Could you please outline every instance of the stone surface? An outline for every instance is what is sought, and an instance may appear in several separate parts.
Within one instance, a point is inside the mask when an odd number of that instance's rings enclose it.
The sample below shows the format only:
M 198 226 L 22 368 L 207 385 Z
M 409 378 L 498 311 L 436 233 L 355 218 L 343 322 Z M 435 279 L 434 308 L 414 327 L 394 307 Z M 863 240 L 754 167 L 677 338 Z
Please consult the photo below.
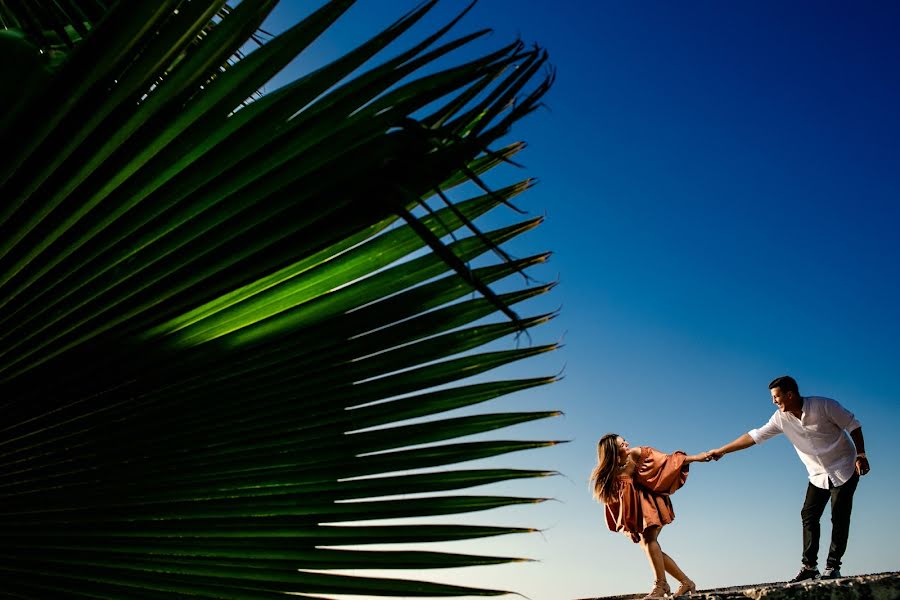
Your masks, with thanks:
M 690 597 L 694 600 L 801 600 L 900 600 L 900 572 L 893 572 L 866 575 L 850 576 L 832 580 L 817 580 L 791 584 L 780 582 L 701 590 Z M 614 596 L 593 600 L 629 600 L 642 598 L 646 593 Z

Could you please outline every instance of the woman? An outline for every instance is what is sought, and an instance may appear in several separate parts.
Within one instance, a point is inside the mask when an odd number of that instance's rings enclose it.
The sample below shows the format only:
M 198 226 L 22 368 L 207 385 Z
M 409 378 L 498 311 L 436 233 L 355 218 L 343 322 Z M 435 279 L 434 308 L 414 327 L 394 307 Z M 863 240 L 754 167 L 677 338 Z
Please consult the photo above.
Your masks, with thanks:
M 593 494 L 605 507 L 607 525 L 611 531 L 620 531 L 642 546 L 648 557 L 655 576 L 654 587 L 644 600 L 663 598 L 671 592 L 665 576 L 666 571 L 677 579 L 681 585 L 674 595 L 682 596 L 696 591 L 696 585 L 660 547 L 658 537 L 662 527 L 675 520 L 670 496 L 686 482 L 690 462 L 710 461 L 708 453 L 689 456 L 680 451 L 667 455 L 649 447 L 630 447 L 620 435 L 609 433 L 601 438 L 597 446 L 598 463 L 591 476 Z

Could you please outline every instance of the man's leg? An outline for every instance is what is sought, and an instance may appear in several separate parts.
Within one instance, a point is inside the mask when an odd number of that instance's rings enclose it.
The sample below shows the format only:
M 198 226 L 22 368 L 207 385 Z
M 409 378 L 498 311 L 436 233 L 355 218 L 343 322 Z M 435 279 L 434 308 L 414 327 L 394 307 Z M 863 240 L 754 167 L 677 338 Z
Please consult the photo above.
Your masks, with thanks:
M 830 495 L 829 490 L 824 490 L 809 483 L 805 500 L 801 513 L 803 532 L 803 550 L 802 561 L 805 566 L 812 569 L 817 566 L 820 532 L 820 519 L 829 500 Z
M 841 560 L 847 546 L 853 498 L 859 479 L 858 474 L 854 474 L 852 478 L 840 486 L 833 487 L 830 491 L 831 503 L 832 535 L 831 542 L 826 567 L 837 568 L 841 567 Z

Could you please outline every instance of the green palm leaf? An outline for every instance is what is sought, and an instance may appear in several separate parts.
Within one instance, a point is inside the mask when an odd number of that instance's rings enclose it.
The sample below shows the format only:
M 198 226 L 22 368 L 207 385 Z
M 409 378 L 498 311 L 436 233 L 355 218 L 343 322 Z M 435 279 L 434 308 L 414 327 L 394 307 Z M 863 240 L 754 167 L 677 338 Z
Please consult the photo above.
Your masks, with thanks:
M 107 3 L 90 0 L 0 3 L 0 51 L 5 79 L 21 83 L 2 100 L 1 136 L 18 149 L 0 161 L 0 518 L 0 588 L 12 598 L 271 598 L 353 594 L 420 596 L 498 595 L 506 592 L 390 577 L 362 577 L 327 571 L 366 569 L 434 569 L 496 564 L 525 559 L 432 551 L 360 549 L 371 545 L 443 542 L 531 532 L 528 528 L 478 526 L 452 522 L 409 525 L 405 517 L 439 519 L 544 499 L 462 491 L 470 488 L 553 475 L 553 471 L 455 465 L 553 445 L 554 441 L 503 439 L 490 432 L 555 416 L 557 411 L 491 412 L 468 409 L 502 396 L 554 382 L 554 376 L 492 381 L 473 377 L 556 348 L 554 344 L 502 349 L 491 345 L 551 320 L 553 313 L 521 317 L 513 308 L 552 289 L 540 284 L 499 293 L 491 285 L 547 260 L 546 253 L 513 260 L 502 246 L 541 223 L 535 218 L 486 231 L 474 222 L 529 188 L 529 180 L 493 191 L 481 178 L 523 148 L 518 142 L 493 150 L 515 121 L 535 110 L 553 75 L 533 84 L 547 56 L 518 42 L 440 71 L 435 65 L 485 32 L 443 41 L 456 20 L 394 57 L 371 67 L 376 54 L 415 25 L 435 4 L 427 2 L 348 54 L 267 95 L 256 91 L 347 11 L 352 0 L 333 0 L 276 38 L 257 34 L 275 0 Z

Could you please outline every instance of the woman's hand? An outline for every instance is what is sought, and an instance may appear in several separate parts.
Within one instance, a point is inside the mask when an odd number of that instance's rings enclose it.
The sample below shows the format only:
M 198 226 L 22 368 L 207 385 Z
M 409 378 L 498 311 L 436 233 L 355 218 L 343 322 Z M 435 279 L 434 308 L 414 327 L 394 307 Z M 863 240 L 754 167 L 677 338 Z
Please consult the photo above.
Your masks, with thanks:
M 687 456 L 685 462 L 689 463 L 694 462 L 709 462 L 713 457 L 708 452 L 692 455 Z

